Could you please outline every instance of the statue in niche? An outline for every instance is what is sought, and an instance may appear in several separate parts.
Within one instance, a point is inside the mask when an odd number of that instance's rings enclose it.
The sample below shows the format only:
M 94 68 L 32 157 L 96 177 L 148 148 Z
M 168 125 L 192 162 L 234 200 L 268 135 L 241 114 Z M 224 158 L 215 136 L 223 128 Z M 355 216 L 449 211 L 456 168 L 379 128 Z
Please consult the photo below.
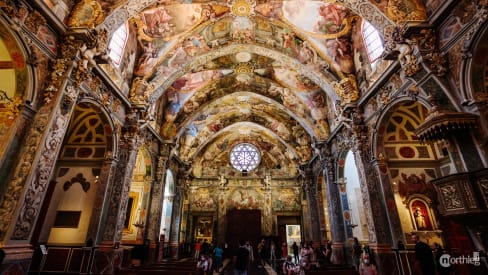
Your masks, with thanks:
M 423 201 L 419 200 L 415 200 L 411 205 L 411 209 L 415 225 L 418 231 L 419 230 L 432 230 L 433 228 L 429 214 L 429 210 L 427 206 Z

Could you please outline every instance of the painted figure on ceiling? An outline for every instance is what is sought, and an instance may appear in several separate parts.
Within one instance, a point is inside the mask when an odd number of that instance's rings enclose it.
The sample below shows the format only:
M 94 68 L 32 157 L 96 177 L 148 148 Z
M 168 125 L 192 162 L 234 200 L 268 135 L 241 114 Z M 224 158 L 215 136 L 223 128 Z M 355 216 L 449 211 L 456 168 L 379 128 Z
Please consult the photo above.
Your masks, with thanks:
M 143 20 L 146 26 L 145 30 L 146 34 L 152 37 L 166 37 L 174 33 L 174 25 L 170 22 L 173 18 L 169 13 L 164 7 L 160 7 L 143 13 Z
M 148 72 L 152 70 L 153 66 L 157 63 L 158 59 L 157 49 L 154 47 L 152 42 L 146 41 L 141 41 L 140 45 L 141 45 L 142 52 L 138 60 L 138 65 L 136 71 L 133 73 L 137 76 L 143 76 L 147 74 Z
M 343 21 L 348 14 L 348 9 L 340 5 L 326 3 L 326 4 L 320 6 L 319 10 L 319 14 L 321 17 L 317 23 L 315 29 L 320 32 L 326 34 L 331 34 L 340 32 L 344 28 Z
M 331 65 L 334 71 L 340 74 L 340 72 L 350 74 L 354 72 L 354 65 L 353 61 L 352 56 L 351 44 L 349 40 L 345 38 L 340 38 L 336 39 L 331 39 L 326 42 L 326 46 L 329 54 L 334 62 Z

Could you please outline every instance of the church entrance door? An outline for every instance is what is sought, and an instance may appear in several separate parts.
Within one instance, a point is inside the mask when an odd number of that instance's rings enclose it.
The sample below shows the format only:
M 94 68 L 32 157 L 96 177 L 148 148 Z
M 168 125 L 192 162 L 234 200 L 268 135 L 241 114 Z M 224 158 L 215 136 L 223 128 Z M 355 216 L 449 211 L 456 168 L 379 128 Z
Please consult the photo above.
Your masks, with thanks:
M 241 240 L 246 241 L 250 241 L 256 254 L 257 245 L 260 240 L 261 236 L 261 210 L 243 210 L 233 209 L 227 211 L 227 226 L 226 237 L 225 239 L 230 249 L 231 254 L 238 246 L 238 241 Z

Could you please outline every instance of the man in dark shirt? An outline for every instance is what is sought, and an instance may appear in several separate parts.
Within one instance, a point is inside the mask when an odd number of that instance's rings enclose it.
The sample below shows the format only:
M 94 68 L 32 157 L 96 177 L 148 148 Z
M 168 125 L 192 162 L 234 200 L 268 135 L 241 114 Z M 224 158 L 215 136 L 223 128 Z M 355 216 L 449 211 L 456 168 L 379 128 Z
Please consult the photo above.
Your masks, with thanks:
M 248 266 L 249 262 L 249 251 L 244 245 L 244 241 L 240 240 L 239 243 L 239 247 L 235 252 L 233 258 L 234 270 L 234 274 L 237 275 L 247 275 Z
M 416 262 L 419 266 L 421 270 L 423 275 L 428 275 L 435 274 L 435 265 L 431 248 L 425 243 L 421 241 L 417 235 L 412 235 L 412 241 L 415 242 L 415 256 Z

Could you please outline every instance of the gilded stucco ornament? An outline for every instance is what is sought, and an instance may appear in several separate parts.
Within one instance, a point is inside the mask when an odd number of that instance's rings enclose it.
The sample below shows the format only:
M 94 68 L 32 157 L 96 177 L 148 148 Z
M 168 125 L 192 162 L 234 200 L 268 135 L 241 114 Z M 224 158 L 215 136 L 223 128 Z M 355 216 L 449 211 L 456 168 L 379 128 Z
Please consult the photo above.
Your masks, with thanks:
M 437 52 L 431 52 L 433 53 L 429 53 L 424 56 L 424 60 L 427 61 L 429 68 L 438 76 L 444 76 L 447 71 L 447 59 L 445 54 Z
M 144 104 L 147 102 L 149 91 L 152 91 L 151 87 L 152 87 L 147 81 L 142 78 L 138 78 L 134 79 L 132 86 L 129 92 L 129 97 L 131 102 L 139 104 Z
M 253 0 L 233 0 L 228 3 L 228 4 L 231 9 L 231 14 L 234 16 L 245 17 L 254 15 L 254 9 L 257 3 Z
M 414 21 L 423 21 L 427 19 L 427 13 L 425 8 L 421 0 L 389 0 L 388 3 L 386 12 L 388 17 L 390 17 L 393 21 L 397 22 Z
M 40 26 L 46 25 L 46 20 L 39 12 L 35 11 L 31 13 L 29 13 L 29 14 L 26 19 L 25 18 L 24 24 L 28 30 L 32 33 L 37 33 Z
M 93 28 L 102 23 L 105 17 L 101 5 L 95 0 L 81 0 L 74 8 L 68 22 L 68 27 L 84 27 Z
M 17 117 L 20 112 L 21 108 L 23 105 L 23 101 L 21 97 L 19 96 L 15 96 L 12 98 L 8 97 L 6 92 L 2 90 L 0 90 L 0 104 L 5 105 L 0 109 L 7 114 L 8 119 L 13 120 Z
M 48 84 L 46 88 L 43 93 L 44 98 L 43 99 L 45 104 L 49 105 L 53 100 L 58 91 L 58 88 L 63 78 L 62 77 L 65 73 L 68 67 L 69 59 L 57 59 L 53 61 L 52 67 L 52 71 L 50 75 L 50 79 Z
M 76 69 L 73 73 L 74 83 L 75 86 L 80 86 L 82 82 L 87 80 L 91 81 L 92 77 L 91 71 L 93 67 L 97 66 L 97 60 L 95 59 L 100 59 L 108 61 L 109 57 L 107 53 L 108 43 L 107 31 L 103 29 L 102 30 L 94 31 L 90 33 L 89 38 L 91 38 L 91 41 L 82 44 L 79 50 L 79 59 L 77 63 Z
M 386 29 L 385 32 L 385 51 L 383 55 L 386 59 L 398 59 L 403 69 L 406 76 L 412 76 L 418 72 L 421 68 L 417 58 L 414 54 L 414 48 L 417 44 L 418 41 L 415 39 L 408 39 L 404 37 L 405 33 L 405 29 L 399 26 L 393 26 Z
M 341 105 L 343 105 L 351 103 L 355 101 L 359 98 L 359 93 L 358 89 L 354 75 L 348 75 L 347 78 L 342 79 L 338 82 L 333 82 L 332 84 L 335 91 L 340 97 L 341 99 Z

